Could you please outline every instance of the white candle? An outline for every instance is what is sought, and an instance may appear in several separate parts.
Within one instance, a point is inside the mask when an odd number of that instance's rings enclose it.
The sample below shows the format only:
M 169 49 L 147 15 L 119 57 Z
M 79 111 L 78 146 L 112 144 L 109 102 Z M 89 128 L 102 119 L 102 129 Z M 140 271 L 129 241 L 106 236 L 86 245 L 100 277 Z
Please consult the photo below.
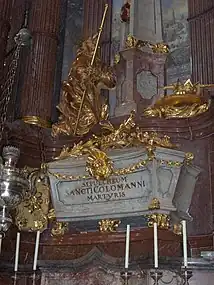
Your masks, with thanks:
M 17 232 L 16 245 L 15 260 L 14 271 L 17 272 L 18 270 L 19 255 L 20 241 L 20 232 Z
M 158 241 L 157 228 L 157 224 L 155 221 L 153 226 L 154 228 L 154 267 L 157 268 L 158 268 Z
M 125 269 L 128 269 L 129 263 L 129 253 L 130 237 L 130 225 L 127 225 L 126 236 L 126 241 L 125 256 Z
M 187 267 L 187 233 L 186 222 L 184 219 L 182 222 L 183 238 L 183 253 L 184 267 Z
M 33 267 L 33 271 L 35 271 L 37 267 L 37 263 L 38 255 L 39 247 L 40 235 L 40 231 L 37 231 L 36 238 L 35 248 L 34 257 Z
M 0 253 L 1 255 L 2 242 L 3 238 L 2 234 L 0 234 Z

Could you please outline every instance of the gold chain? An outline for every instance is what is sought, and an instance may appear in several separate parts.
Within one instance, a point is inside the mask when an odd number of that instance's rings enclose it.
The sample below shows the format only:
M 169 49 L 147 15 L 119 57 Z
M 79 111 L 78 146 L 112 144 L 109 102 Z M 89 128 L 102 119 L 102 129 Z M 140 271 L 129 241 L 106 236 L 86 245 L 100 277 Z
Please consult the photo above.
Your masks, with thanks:
M 129 168 L 124 168 L 118 169 L 113 171 L 112 174 L 113 175 L 117 176 L 122 175 L 133 173 L 133 172 L 141 167 L 146 165 L 150 160 L 151 159 L 144 159 L 146 160 L 141 160 L 141 161 L 128 167 Z M 51 172 L 48 168 L 48 173 L 58 179 L 65 180 L 75 180 L 88 179 L 92 177 L 90 175 L 78 176 L 67 175 L 58 173 L 55 173 Z
M 2 139 L 3 133 L 5 125 L 5 120 L 6 122 L 7 116 L 8 106 L 10 101 L 13 89 L 13 85 L 14 85 L 18 62 L 20 56 L 21 44 L 18 44 L 16 48 L 14 53 L 13 58 L 8 69 L 9 70 L 6 77 L 6 81 L 3 85 L 2 90 L 0 105 L 1 111 L 0 110 L 1 115 L 0 120 L 0 142 Z
M 116 176 L 129 174 L 132 173 L 143 166 L 146 166 L 151 160 L 151 158 L 147 158 L 147 159 L 141 161 L 129 166 L 130 167 L 113 170 L 112 175 Z M 52 176 L 56 178 L 56 179 L 73 181 L 76 180 L 88 179 L 92 177 L 90 175 L 86 175 L 80 176 L 82 175 L 77 176 L 62 174 L 58 173 L 54 173 L 49 170 L 46 163 L 47 172 Z M 175 166 L 175 167 L 179 167 L 186 163 L 184 161 L 184 163 L 176 161 L 172 161 L 156 160 L 161 164 L 165 164 L 170 167 Z

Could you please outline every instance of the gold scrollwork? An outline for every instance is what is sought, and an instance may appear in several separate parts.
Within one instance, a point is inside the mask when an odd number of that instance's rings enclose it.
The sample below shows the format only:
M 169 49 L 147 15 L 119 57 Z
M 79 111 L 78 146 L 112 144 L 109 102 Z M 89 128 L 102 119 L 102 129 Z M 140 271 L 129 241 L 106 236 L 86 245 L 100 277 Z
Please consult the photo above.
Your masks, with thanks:
M 170 220 L 169 215 L 160 213 L 152 213 L 147 216 L 148 218 L 148 227 L 153 227 L 154 223 L 156 222 L 158 226 L 158 228 L 163 229 L 169 229 L 170 227 Z
M 82 141 L 72 147 L 74 148 L 64 147 L 56 160 L 64 159 L 70 157 L 78 157 L 83 155 L 87 155 L 86 168 L 88 175 L 80 176 L 69 176 L 58 173 L 54 173 L 49 170 L 47 170 L 50 175 L 52 175 L 58 179 L 67 179 L 71 180 L 78 179 L 86 179 L 90 177 L 100 180 L 107 179 L 111 175 L 119 175 L 131 173 L 145 165 L 154 158 L 154 151 L 156 147 L 175 148 L 176 146 L 170 142 L 170 137 L 166 136 L 161 137 L 155 132 L 147 133 L 149 132 L 144 132 L 139 128 L 135 126 L 134 118 L 135 114 L 133 111 L 128 118 L 116 129 L 110 122 L 101 125 L 104 131 L 109 132 L 106 135 L 98 136 L 93 135 L 93 137 L 84 143 Z M 118 149 L 128 147 L 133 147 L 135 146 L 143 146 L 147 151 L 147 158 L 125 168 L 118 169 L 114 169 L 112 162 L 105 152 L 106 150 L 113 149 Z
M 44 184 L 40 179 L 37 179 L 36 183 L 35 184 L 35 192 L 32 196 L 28 195 L 26 199 L 19 205 L 18 206 L 16 210 L 15 220 L 15 224 L 16 224 L 20 231 L 36 231 L 38 230 L 43 231 L 47 229 L 48 223 L 47 215 L 48 215 L 50 199 L 50 192 L 49 185 Z
M 24 174 L 28 177 L 32 190 L 32 194 L 28 193 L 24 201 L 17 207 L 15 215 L 15 223 L 20 231 L 43 231 L 47 229 L 50 223 L 52 237 L 62 235 L 68 230 L 68 223 L 58 222 L 55 215 L 54 209 L 49 210 L 50 204 L 50 188 L 49 181 L 45 180 L 48 177 L 44 176 L 46 169 L 43 164 L 40 169 L 33 169 L 26 167 L 22 170 Z
M 169 48 L 165 43 L 161 43 L 153 44 L 151 42 L 145 41 L 140 40 L 136 38 L 132 35 L 128 35 L 127 39 L 126 40 L 125 46 L 127 49 L 132 48 L 138 48 L 147 47 L 151 49 L 155 53 L 163 53 L 161 54 L 169 53 Z
M 66 222 L 60 222 L 56 220 L 55 210 L 53 208 L 51 209 L 50 210 L 48 214 L 48 218 L 50 222 L 51 220 L 52 225 L 51 230 L 51 235 L 55 237 L 56 236 L 62 236 L 67 232 L 69 228 L 68 227 L 69 224 Z
M 104 233 L 105 232 L 116 232 L 117 229 L 121 222 L 120 220 L 113 220 L 109 219 L 105 219 L 98 222 L 98 227 L 99 231 Z

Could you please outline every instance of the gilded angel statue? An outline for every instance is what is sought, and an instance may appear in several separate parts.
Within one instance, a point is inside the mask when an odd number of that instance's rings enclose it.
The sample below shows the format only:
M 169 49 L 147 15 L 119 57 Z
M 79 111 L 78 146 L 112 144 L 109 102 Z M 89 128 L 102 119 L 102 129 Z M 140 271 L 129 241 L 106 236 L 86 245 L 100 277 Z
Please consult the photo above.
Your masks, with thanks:
M 72 64 L 69 72 L 67 80 L 62 83 L 62 91 L 63 91 L 60 103 L 57 107 L 60 113 L 59 121 L 52 126 L 52 133 L 54 137 L 60 133 L 68 135 L 75 135 L 82 136 L 89 132 L 92 127 L 98 123 L 108 118 L 108 105 L 101 96 L 101 89 L 113 89 L 116 85 L 116 79 L 112 68 L 102 63 L 100 54 L 100 50 L 97 46 L 98 34 L 94 35 L 96 36 L 91 37 L 84 41 L 78 50 L 76 58 Z M 96 55 L 92 66 L 91 61 L 96 51 Z M 82 100 L 84 95 L 84 101 Z

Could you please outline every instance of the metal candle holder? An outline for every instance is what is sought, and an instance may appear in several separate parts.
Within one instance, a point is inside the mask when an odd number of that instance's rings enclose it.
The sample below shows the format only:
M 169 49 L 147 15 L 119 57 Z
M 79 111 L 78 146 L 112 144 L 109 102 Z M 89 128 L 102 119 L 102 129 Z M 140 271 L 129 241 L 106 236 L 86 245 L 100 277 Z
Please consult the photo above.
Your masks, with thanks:
M 186 269 L 188 268 L 183 268 L 185 269 L 183 271 L 182 269 L 181 276 L 183 280 L 183 285 L 189 285 L 189 280 L 192 276 L 192 274 L 193 276 L 192 271 Z
M 124 285 L 128 285 L 129 280 L 132 274 L 132 273 L 126 270 L 127 271 L 121 272 L 121 278 L 123 279 L 123 283 Z
M 20 278 L 17 273 L 18 272 L 14 272 L 14 275 L 12 277 L 13 281 L 13 285 L 16 285 L 17 284 L 17 280 Z
M 151 277 L 154 281 L 154 285 L 158 285 L 160 279 L 161 279 L 163 275 L 164 274 L 156 269 L 155 271 L 150 272 L 150 275 Z

